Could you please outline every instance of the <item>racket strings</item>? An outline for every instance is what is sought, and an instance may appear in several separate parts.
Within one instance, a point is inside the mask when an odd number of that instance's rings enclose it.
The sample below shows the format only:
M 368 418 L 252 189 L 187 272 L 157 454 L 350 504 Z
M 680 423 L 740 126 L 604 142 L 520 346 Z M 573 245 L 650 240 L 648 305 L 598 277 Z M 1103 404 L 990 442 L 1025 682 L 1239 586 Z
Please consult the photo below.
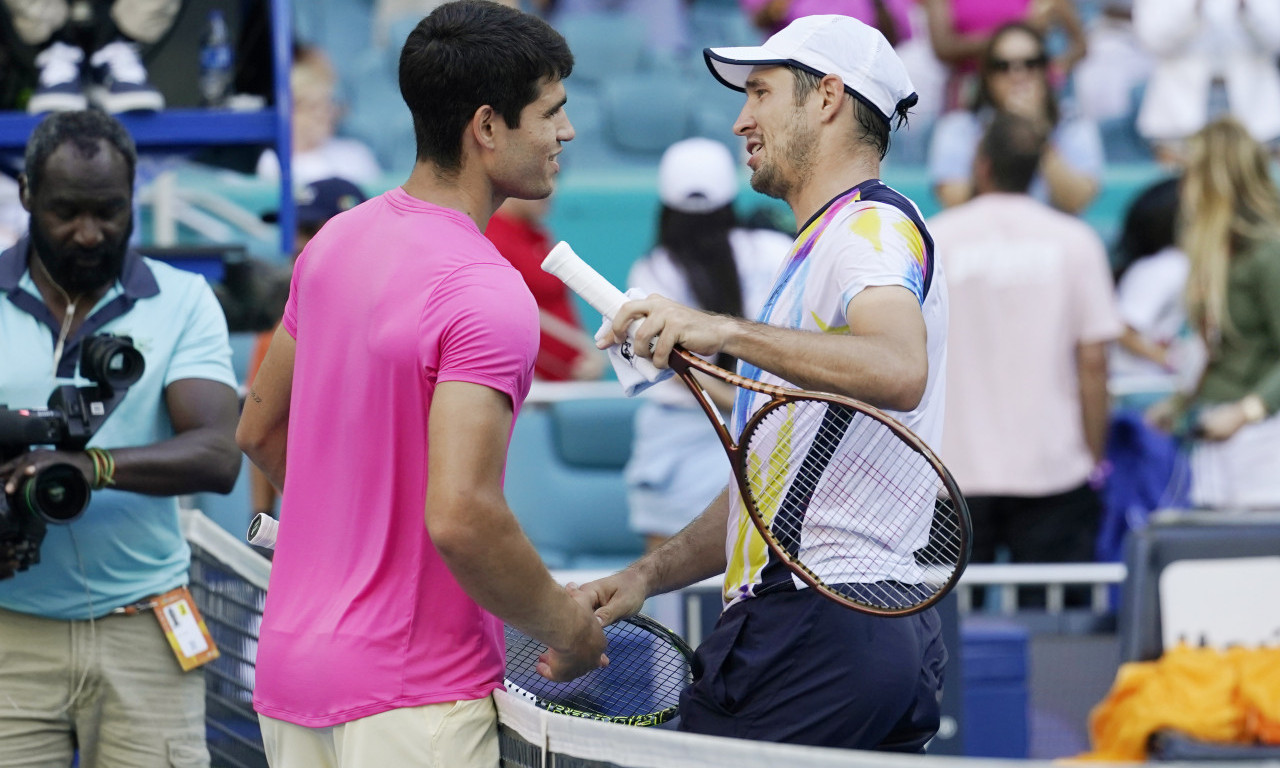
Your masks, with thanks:
M 967 533 L 947 484 L 933 462 L 878 418 L 852 407 L 819 400 L 792 400 L 763 414 L 744 442 L 748 505 L 753 506 L 778 546 L 826 587 L 854 602 L 879 609 L 901 610 L 928 600 L 948 586 L 967 555 Z
M 652 629 L 635 617 L 622 620 L 605 628 L 606 650 L 610 664 L 569 682 L 554 682 L 542 677 L 535 670 L 536 662 L 547 647 L 511 626 L 506 626 L 506 686 L 508 690 L 550 710 L 578 716 L 641 725 L 656 725 L 674 716 L 681 692 L 692 680 L 688 651 L 677 646 L 679 638 L 669 638 L 666 628 Z

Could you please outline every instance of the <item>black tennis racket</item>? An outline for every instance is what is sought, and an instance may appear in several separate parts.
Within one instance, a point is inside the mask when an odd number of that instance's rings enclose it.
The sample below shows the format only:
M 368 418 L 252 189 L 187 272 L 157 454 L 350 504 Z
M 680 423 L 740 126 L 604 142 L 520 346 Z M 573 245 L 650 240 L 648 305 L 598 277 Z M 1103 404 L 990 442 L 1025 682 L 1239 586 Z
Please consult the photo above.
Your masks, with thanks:
M 568 682 L 553 682 L 536 673 L 536 663 L 547 647 L 509 625 L 505 627 L 506 653 L 506 675 L 504 683 L 508 691 L 548 711 L 584 718 L 638 726 L 657 726 L 676 716 L 680 692 L 692 681 L 691 666 L 693 652 L 684 639 L 653 619 L 643 615 L 633 615 L 604 628 L 609 665 Z M 280 522 L 260 512 L 252 521 L 246 537 L 251 544 L 267 549 L 274 549 Z
M 610 664 L 569 682 L 553 682 L 537 674 L 535 664 L 547 647 L 509 625 L 506 629 L 506 689 L 541 708 L 555 713 L 634 726 L 657 726 L 670 720 L 677 714 L 680 692 L 692 682 L 691 663 L 693 651 L 681 637 L 649 617 L 639 614 L 621 619 L 604 628 Z
M 968 509 L 952 476 L 929 448 L 907 428 L 880 410 L 847 397 L 770 385 L 736 375 L 677 347 L 667 360 L 713 422 L 728 455 L 744 507 L 775 559 L 803 582 L 844 606 L 874 615 L 910 615 L 934 605 L 956 584 L 970 557 L 971 533 Z M 614 317 L 628 298 L 591 268 L 563 241 L 554 248 L 542 265 L 606 317 Z M 713 402 L 694 377 L 694 371 L 766 397 L 734 439 Z

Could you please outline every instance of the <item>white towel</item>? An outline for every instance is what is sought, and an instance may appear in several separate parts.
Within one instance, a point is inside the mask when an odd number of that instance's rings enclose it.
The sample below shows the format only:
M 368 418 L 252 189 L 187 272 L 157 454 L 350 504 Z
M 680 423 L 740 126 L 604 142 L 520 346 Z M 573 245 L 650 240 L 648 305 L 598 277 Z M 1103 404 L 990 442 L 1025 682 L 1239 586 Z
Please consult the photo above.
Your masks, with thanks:
M 647 359 L 636 356 L 632 349 L 632 341 L 628 339 L 608 348 L 608 356 L 626 396 L 633 397 L 655 384 L 671 377 L 675 373 L 670 369 L 658 369 Z M 612 325 L 612 318 L 605 317 L 599 330 L 595 336 L 597 340 L 603 338 Z M 633 288 L 626 292 L 627 297 L 634 300 L 643 299 L 647 294 L 637 289 Z

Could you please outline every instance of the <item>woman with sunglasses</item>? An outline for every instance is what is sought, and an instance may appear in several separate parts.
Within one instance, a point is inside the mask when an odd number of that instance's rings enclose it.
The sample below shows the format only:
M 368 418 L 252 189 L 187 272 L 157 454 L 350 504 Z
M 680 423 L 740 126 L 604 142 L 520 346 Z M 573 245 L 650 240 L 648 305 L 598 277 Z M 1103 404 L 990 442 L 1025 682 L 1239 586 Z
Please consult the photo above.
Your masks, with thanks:
M 944 208 L 966 201 L 972 196 L 972 165 L 979 139 L 996 111 L 1006 111 L 1028 118 L 1040 125 L 1048 138 L 1040 169 L 1029 191 L 1032 196 L 1067 213 L 1077 214 L 1084 210 L 1097 194 L 1104 163 L 1103 145 L 1097 126 L 1089 120 L 1063 115 L 1049 77 L 1049 60 L 1042 35 L 1028 24 L 1017 22 L 1001 26 L 993 35 L 980 62 L 978 86 L 971 110 L 956 110 L 941 117 L 934 130 L 929 153 L 929 174 L 936 196 Z

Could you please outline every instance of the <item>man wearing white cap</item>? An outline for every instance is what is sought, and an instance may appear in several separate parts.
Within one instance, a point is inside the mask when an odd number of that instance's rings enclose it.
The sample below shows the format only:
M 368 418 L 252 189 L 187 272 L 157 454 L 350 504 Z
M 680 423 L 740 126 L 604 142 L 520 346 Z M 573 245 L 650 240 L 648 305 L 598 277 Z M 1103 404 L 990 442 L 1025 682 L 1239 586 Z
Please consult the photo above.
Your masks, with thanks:
M 706 49 L 704 55 L 715 78 L 748 96 L 733 131 L 746 139 L 753 188 L 788 202 L 799 224 L 797 237 L 755 322 L 699 311 L 657 295 L 623 305 L 602 345 L 623 339 L 631 322 L 640 321 L 633 348 L 663 367 L 674 345 L 708 356 L 724 353 L 740 359 L 738 373 L 760 381 L 848 395 L 888 411 L 932 446 L 940 443 L 944 389 L 947 303 L 945 281 L 933 257 L 933 243 L 915 204 L 877 180 L 893 119 L 902 120 L 917 98 L 902 63 L 879 31 L 845 16 L 812 16 L 798 19 L 759 47 Z M 693 684 L 682 697 L 681 728 L 694 732 L 810 745 L 920 752 L 937 730 L 945 652 L 935 611 L 899 618 L 872 617 L 840 607 L 797 582 L 773 557 L 748 522 L 731 482 L 702 515 L 668 542 L 619 573 L 586 586 L 600 606 L 595 613 L 607 622 L 639 610 L 644 599 L 725 572 L 725 609 L 714 631 L 698 649 Z M 759 404 L 744 390 L 735 402 L 731 428 L 739 430 Z

